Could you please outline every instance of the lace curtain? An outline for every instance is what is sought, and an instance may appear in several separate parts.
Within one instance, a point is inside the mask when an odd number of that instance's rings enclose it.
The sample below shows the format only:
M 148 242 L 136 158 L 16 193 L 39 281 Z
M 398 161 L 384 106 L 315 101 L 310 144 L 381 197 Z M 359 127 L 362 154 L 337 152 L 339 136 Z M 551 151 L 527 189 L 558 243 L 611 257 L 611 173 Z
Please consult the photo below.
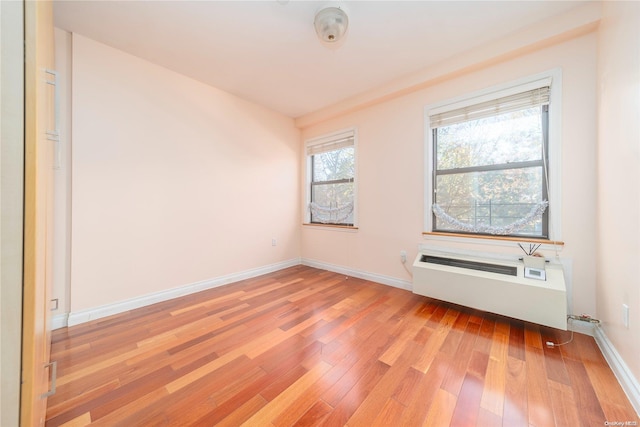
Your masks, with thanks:
M 548 206 L 548 201 L 542 201 L 533 207 L 526 216 L 512 223 L 505 226 L 494 226 L 481 224 L 479 225 L 473 225 L 465 223 L 447 214 L 438 204 L 434 204 L 432 209 L 437 218 L 441 220 L 456 230 L 472 233 L 480 233 L 498 235 L 506 235 L 513 234 L 540 218 Z
M 343 206 L 337 207 L 329 207 L 321 206 L 314 202 L 311 202 L 309 206 L 312 216 L 314 222 L 317 222 L 329 224 L 336 224 L 345 223 L 346 221 L 352 213 L 354 208 L 353 201 Z

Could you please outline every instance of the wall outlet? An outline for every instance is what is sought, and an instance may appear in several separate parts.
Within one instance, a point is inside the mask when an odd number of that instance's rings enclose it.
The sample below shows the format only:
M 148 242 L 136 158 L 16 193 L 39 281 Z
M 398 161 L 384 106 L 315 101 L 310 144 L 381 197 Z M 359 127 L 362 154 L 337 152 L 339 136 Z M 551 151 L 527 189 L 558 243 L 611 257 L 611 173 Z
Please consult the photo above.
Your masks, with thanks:
M 622 309 L 623 323 L 626 328 L 629 328 L 629 308 L 627 304 L 622 304 Z
M 277 244 L 277 240 L 274 238 L 272 238 L 271 244 L 273 245 L 271 246 L 276 246 Z
M 406 263 L 407 258 L 407 254 L 405 250 L 401 250 L 400 253 L 400 258 L 402 263 Z

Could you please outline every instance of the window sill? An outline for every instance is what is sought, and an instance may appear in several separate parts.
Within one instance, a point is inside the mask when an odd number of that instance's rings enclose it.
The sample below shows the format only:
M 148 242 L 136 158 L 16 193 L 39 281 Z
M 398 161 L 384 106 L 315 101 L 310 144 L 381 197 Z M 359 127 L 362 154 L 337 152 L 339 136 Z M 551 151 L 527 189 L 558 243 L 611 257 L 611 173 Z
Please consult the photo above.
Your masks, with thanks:
M 452 241 L 482 244 L 505 245 L 511 246 L 512 243 L 528 243 L 541 244 L 543 249 L 548 249 L 553 248 L 564 247 L 564 241 L 555 241 L 546 239 L 529 237 L 490 236 L 482 235 L 475 235 L 435 232 L 423 232 L 423 237 L 426 239 L 446 241 Z
M 301 225 L 308 227 L 322 229 L 330 229 L 338 231 L 357 231 L 359 227 L 355 226 L 339 225 L 331 224 L 309 223 L 304 223 Z

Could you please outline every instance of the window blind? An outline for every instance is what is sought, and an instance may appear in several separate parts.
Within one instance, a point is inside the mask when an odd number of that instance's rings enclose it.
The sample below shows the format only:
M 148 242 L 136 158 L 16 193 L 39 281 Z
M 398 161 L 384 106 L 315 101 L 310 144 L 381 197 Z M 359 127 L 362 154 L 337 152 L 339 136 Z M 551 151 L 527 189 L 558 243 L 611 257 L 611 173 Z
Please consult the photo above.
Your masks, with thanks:
M 431 128 L 442 127 L 493 116 L 505 113 L 549 104 L 550 94 L 550 86 L 542 87 L 515 94 L 510 95 L 479 103 L 434 114 L 429 116 Z
M 306 151 L 307 155 L 312 155 L 319 154 L 336 150 L 354 145 L 355 131 L 348 131 L 337 134 L 308 141 L 307 144 Z

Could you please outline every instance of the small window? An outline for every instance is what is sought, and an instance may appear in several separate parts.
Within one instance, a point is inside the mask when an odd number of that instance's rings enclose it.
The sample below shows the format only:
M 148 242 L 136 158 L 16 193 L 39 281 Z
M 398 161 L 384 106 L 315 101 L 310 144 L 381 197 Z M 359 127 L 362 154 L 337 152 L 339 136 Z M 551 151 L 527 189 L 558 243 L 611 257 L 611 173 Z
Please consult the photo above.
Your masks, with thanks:
M 307 222 L 314 224 L 329 224 L 347 226 L 355 226 L 355 168 L 356 162 L 355 131 L 348 131 L 308 141 L 306 145 L 308 186 L 307 193 Z
M 548 168 L 550 87 L 548 83 L 543 86 L 503 95 L 492 99 L 485 96 L 482 101 L 429 114 L 429 120 L 433 152 L 432 201 L 431 208 L 432 230 L 440 232 L 549 238 Z

